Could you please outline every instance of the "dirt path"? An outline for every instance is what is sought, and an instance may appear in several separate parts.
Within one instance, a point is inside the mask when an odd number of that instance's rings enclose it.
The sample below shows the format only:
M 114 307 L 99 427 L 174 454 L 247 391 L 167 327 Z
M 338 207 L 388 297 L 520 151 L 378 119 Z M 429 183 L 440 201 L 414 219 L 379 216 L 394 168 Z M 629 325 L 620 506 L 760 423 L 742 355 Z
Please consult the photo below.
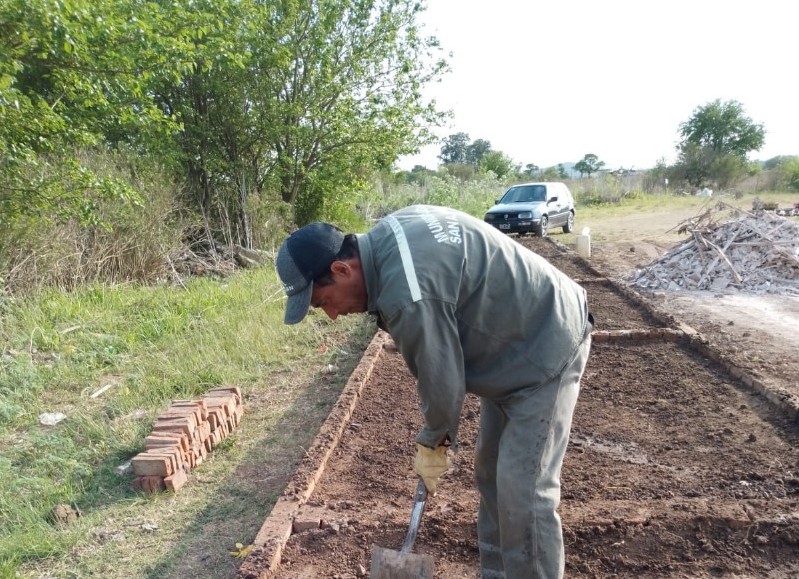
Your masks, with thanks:
M 787 387 L 780 376 L 797 371 L 792 358 L 780 372 L 772 372 L 777 354 L 788 350 L 792 325 L 767 322 L 780 305 L 762 302 L 756 315 L 743 316 L 750 302 L 732 296 L 721 310 L 689 297 L 660 296 L 657 311 L 632 300 L 597 269 L 538 240 L 530 240 L 538 251 L 585 286 L 597 321 L 597 337 L 585 375 L 564 469 L 562 514 L 567 547 L 567 576 L 576 578 L 621 577 L 708 578 L 712 577 L 784 579 L 799 576 L 799 426 L 796 413 L 788 412 L 730 374 L 728 368 L 708 358 L 700 347 L 728 346 L 733 362 L 746 362 L 775 386 Z M 407 528 L 415 480 L 411 466 L 413 439 L 420 421 L 413 379 L 398 354 L 389 348 L 380 354 L 313 493 L 295 515 L 294 533 L 287 540 L 275 576 L 285 579 L 329 577 L 341 579 L 367 577 L 372 545 L 398 549 Z M 470 397 L 464 410 L 462 448 L 435 498 L 430 499 L 415 549 L 435 557 L 437 578 L 478 578 L 475 524 L 477 498 L 472 479 L 472 454 L 478 419 L 477 401 Z M 241 568 L 241 577 L 256 577 L 265 571 L 271 545 L 256 549 Z M 679 332 L 679 321 L 700 322 L 714 334 L 706 343 Z M 674 316 L 670 329 L 664 331 L 660 306 Z M 601 258 L 620 267 L 621 258 L 606 250 Z M 765 347 L 774 341 L 772 330 L 785 332 L 777 348 Z M 296 496 L 298 489 L 289 485 L 289 495 Z M 759 345 L 761 354 L 752 354 L 752 346 Z

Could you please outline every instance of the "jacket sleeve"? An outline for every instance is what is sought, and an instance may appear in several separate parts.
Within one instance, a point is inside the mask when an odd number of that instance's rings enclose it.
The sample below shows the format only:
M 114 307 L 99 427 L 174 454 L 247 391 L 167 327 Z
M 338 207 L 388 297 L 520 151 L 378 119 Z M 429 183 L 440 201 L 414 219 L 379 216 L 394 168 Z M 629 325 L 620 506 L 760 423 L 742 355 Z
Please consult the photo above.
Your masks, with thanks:
M 440 300 L 424 299 L 410 304 L 386 320 L 388 331 L 417 381 L 417 390 L 425 425 L 415 440 L 425 446 L 434 448 L 447 439 L 457 449 L 457 435 L 460 415 L 465 395 L 465 374 L 463 354 L 453 305 Z

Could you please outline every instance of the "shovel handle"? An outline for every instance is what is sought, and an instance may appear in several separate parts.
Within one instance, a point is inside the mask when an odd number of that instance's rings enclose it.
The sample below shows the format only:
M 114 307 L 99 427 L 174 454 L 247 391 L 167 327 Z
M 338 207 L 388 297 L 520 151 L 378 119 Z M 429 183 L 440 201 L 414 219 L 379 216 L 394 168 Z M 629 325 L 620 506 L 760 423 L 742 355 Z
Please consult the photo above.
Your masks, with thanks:
M 415 541 L 422 516 L 427 496 L 427 489 L 422 479 L 420 478 L 417 485 L 412 513 L 409 528 L 404 542 L 401 548 L 401 553 L 409 553 L 411 550 Z

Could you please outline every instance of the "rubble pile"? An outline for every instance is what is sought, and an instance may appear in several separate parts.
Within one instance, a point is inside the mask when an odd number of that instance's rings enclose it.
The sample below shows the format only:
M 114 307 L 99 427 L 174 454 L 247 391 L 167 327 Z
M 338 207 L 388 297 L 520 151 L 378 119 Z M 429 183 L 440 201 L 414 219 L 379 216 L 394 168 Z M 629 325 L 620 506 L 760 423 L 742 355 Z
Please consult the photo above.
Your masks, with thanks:
M 745 212 L 723 202 L 718 202 L 693 218 L 678 225 L 678 233 L 688 233 L 688 238 L 643 268 L 635 271 L 628 280 L 629 285 L 642 289 L 676 291 L 685 290 L 734 291 L 757 294 L 799 295 L 799 222 L 764 211 Z M 733 217 L 721 223 L 719 217 Z

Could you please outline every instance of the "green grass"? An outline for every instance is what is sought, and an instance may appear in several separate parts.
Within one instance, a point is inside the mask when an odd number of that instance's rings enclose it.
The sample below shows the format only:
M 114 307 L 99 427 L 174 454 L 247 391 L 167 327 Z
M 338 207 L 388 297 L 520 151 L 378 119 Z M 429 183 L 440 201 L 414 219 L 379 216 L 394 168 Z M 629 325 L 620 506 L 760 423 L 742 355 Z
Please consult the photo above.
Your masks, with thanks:
M 141 577 L 182 576 L 172 555 L 199 549 L 216 560 L 219 570 L 194 571 L 194 575 L 221 577 L 230 572 L 232 545 L 251 541 L 302 452 L 316 432 L 374 329 L 366 317 L 356 316 L 331 324 L 314 315 L 298 326 L 284 326 L 282 291 L 271 266 L 222 280 L 194 279 L 184 287 L 97 286 L 69 293 L 52 290 L 24 300 L 3 297 L 0 340 L 0 577 Z M 245 418 L 237 434 L 215 449 L 212 457 L 190 473 L 190 484 L 178 493 L 149 496 L 133 492 L 130 475 L 118 475 L 114 469 L 139 452 L 156 416 L 174 399 L 199 398 L 210 388 L 224 384 L 239 384 L 245 393 Z M 52 520 L 51 511 L 58 504 L 73 505 L 83 514 L 74 525 L 60 526 Z M 39 415 L 60 412 L 67 418 L 53 427 L 40 424 Z M 340 371 L 320 380 L 331 363 Z M 249 476 L 265 464 L 270 472 Z M 220 542 L 218 533 L 226 531 L 230 540 Z M 91 396 L 110 383 L 109 389 L 95 397 Z

